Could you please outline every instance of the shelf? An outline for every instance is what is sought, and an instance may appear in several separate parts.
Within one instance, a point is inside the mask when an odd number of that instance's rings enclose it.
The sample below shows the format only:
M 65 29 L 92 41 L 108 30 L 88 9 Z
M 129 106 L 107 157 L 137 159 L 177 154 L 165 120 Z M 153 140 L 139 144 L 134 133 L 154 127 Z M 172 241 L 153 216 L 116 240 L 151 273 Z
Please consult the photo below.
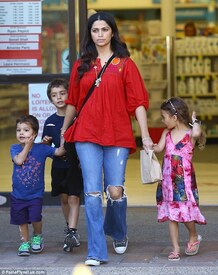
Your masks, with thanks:
M 133 0 L 135 1 L 129 0 L 125 0 L 125 4 L 124 5 L 123 1 L 112 0 L 108 1 L 102 0 L 98 0 L 98 1 L 90 3 L 88 3 L 88 9 L 95 9 L 100 10 L 98 9 L 108 10 L 112 10 L 123 9 L 121 10 L 128 9 L 159 9 L 161 8 L 161 4 L 145 3 L 149 1 Z
M 27 114 L 28 112 L 28 90 L 26 85 L 12 83 L 12 85 L 1 85 L 0 94 L 0 131 L 1 137 L 8 133 L 8 129 L 15 129 L 15 122 L 18 117 L 23 114 Z
M 66 5 L 67 6 L 63 5 L 65 6 L 57 5 L 50 5 L 46 6 L 43 6 L 42 9 L 43 13 L 44 11 L 46 12 L 59 11 L 57 12 L 61 11 L 65 11 L 64 12 L 68 11 L 68 6 Z
M 176 57 L 211 57 L 218 56 L 218 53 L 214 53 L 210 54 L 206 53 L 205 54 L 201 53 L 196 53 L 186 54 L 176 53 Z
M 202 72 L 204 73 L 197 73 L 193 74 L 193 73 L 178 75 L 175 76 L 178 77 L 182 78 L 187 77 L 196 77 L 200 76 L 202 77 L 206 77 L 206 78 L 210 76 L 213 77 L 214 75 L 214 77 L 218 76 L 218 72 L 216 73 L 211 72 L 213 73 L 206 73 Z
M 202 98 L 207 97 L 218 97 L 218 94 L 212 93 L 208 93 L 206 94 L 177 94 L 181 97 L 186 97 L 195 98 L 198 97 L 196 98 L 204 97 Z
M 142 66 L 149 65 L 165 65 L 168 63 L 164 62 L 147 62 L 143 61 Z
M 209 134 L 210 135 L 206 134 L 206 138 L 218 138 L 218 133 L 213 135 Z
M 187 8 L 187 9 L 191 8 L 189 9 L 202 8 L 208 8 L 209 6 L 209 4 L 207 3 L 182 3 L 178 4 L 180 3 L 176 4 L 175 3 L 175 7 L 178 9 Z M 218 6 L 216 3 L 215 5 L 216 9 Z
M 99 10 L 104 9 L 104 10 L 131 9 L 161 9 L 161 4 L 146 3 L 145 1 L 135 0 L 134 1 L 130 0 L 126 0 L 125 3 L 125 9 L 122 2 L 121 1 L 113 0 L 108 1 L 100 0 L 98 2 L 88 3 L 88 9 L 95 9 Z M 184 3 L 179 4 L 175 4 L 175 8 L 178 9 L 190 9 L 201 8 L 208 9 L 209 5 L 210 4 L 204 3 Z M 67 4 L 62 5 L 58 5 L 52 4 L 50 5 L 43 5 L 42 8 L 43 11 L 68 11 L 68 7 Z M 218 4 L 216 4 L 214 8 L 218 8 Z
M 10 128 L 15 128 L 13 126 L 9 126 L 6 124 L 2 125 L 0 125 L 0 130 L 2 130 Z
M 201 98 L 213 101 L 213 104 L 217 104 L 216 106 L 218 107 L 218 54 L 217 45 L 218 41 L 216 37 L 209 38 L 198 36 L 196 37 L 188 38 L 186 37 L 182 39 L 176 40 L 176 80 L 177 92 L 178 96 L 185 97 L 183 98 L 197 99 L 201 100 Z M 210 114 L 210 108 L 206 111 Z M 215 115 L 217 116 L 217 111 Z

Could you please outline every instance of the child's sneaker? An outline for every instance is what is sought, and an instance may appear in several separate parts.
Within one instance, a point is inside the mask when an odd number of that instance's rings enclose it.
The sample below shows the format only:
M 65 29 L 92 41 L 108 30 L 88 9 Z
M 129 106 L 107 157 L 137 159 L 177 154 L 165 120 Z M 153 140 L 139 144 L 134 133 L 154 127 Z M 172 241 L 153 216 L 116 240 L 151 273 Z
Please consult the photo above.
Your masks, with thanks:
M 29 242 L 23 242 L 20 246 L 18 250 L 18 256 L 29 256 L 30 254 L 30 246 Z
M 127 237 L 123 240 L 119 241 L 115 240 L 113 241 L 113 245 L 114 249 L 117 254 L 124 254 L 127 248 L 128 244 L 128 239 Z
M 44 246 L 44 242 L 43 238 L 41 234 L 37 234 L 39 235 L 34 235 L 31 239 L 31 249 L 33 253 L 39 253 L 43 250 Z
M 67 222 L 66 225 L 64 228 L 64 234 L 67 235 L 69 230 L 69 224 Z
M 69 229 L 65 239 L 64 242 L 63 250 L 66 252 L 71 252 L 73 249 L 73 247 L 79 247 L 80 245 L 80 237 L 77 231 L 78 230 L 70 229 Z
M 0 205 L 2 205 L 6 203 L 7 202 L 7 198 L 3 196 L 0 195 Z

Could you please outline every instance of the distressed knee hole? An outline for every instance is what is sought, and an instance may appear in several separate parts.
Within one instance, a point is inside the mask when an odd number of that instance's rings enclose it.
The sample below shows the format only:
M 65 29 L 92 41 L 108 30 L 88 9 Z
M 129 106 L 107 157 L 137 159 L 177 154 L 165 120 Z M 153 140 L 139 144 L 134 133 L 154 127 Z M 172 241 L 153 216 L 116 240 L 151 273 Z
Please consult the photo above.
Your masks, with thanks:
M 123 198 L 127 198 L 126 197 L 125 191 L 123 186 L 108 186 L 107 190 L 106 191 L 107 199 L 110 199 L 112 201 L 122 201 Z
M 97 198 L 102 196 L 103 195 L 99 192 L 89 192 L 85 193 L 86 196 L 95 197 Z

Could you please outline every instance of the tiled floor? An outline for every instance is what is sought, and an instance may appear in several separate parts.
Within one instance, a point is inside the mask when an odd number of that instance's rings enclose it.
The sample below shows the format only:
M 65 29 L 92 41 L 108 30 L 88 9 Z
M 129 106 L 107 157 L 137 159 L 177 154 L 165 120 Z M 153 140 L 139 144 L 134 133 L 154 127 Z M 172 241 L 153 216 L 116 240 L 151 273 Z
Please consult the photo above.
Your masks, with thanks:
M 196 149 L 197 158 L 195 155 L 194 161 L 195 171 L 196 169 L 197 180 L 200 197 L 200 205 L 218 205 L 218 156 L 218 145 L 207 145 L 206 149 L 199 154 Z M 140 165 L 139 160 L 137 152 L 135 155 L 131 156 L 128 162 L 126 177 L 126 187 L 128 198 L 128 205 L 140 206 L 151 205 L 155 205 L 155 199 L 156 185 L 142 185 L 140 179 Z M 11 184 L 12 164 L 10 156 L 10 144 L 17 142 L 13 139 L 9 139 L 5 140 L 0 140 L 0 192 L 11 192 Z M 51 159 L 47 160 L 45 178 L 46 185 L 45 190 L 50 192 L 50 171 Z

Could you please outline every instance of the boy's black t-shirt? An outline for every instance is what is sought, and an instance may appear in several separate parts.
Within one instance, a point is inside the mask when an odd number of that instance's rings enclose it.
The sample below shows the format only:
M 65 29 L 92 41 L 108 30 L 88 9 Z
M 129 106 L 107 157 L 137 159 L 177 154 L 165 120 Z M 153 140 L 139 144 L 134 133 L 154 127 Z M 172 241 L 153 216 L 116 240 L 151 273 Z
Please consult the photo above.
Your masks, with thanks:
M 55 112 L 54 114 L 47 118 L 45 122 L 42 135 L 42 140 L 44 136 L 48 136 L 52 137 L 52 143 L 57 149 L 60 145 L 60 138 L 61 130 L 64 120 L 64 116 L 58 116 Z M 62 168 L 67 168 L 69 167 L 69 163 L 65 160 L 62 158 L 54 156 L 52 164 L 53 167 Z

